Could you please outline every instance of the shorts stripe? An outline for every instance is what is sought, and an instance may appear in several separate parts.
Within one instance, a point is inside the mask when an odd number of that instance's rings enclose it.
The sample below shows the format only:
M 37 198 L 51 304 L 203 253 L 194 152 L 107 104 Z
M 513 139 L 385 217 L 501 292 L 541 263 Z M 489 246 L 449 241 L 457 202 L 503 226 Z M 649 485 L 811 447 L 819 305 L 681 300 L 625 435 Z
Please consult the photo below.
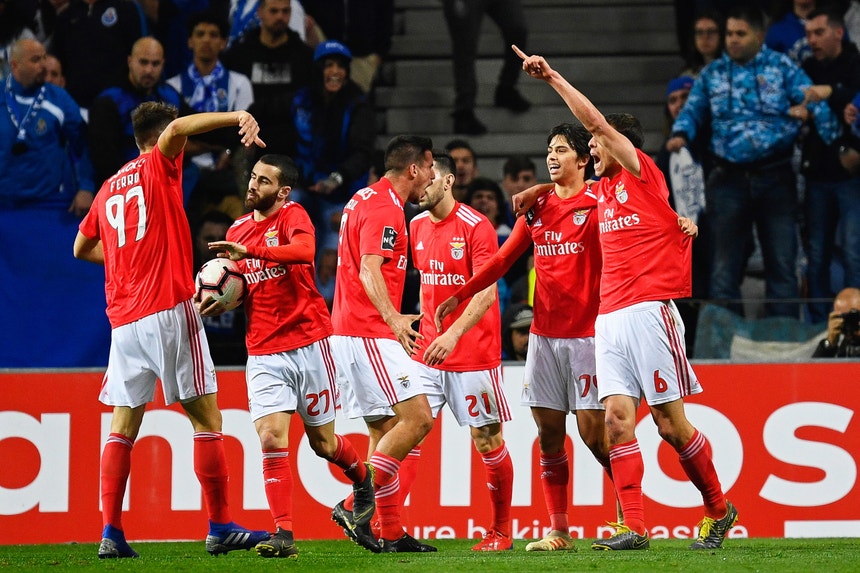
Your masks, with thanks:
M 491 381 L 494 394 L 499 413 L 500 421 L 508 421 L 512 419 L 509 405 L 507 401 L 506 396 L 500 382 L 500 371 L 499 366 L 490 370 Z
M 363 338 L 364 345 L 371 365 L 373 369 L 380 387 L 385 395 L 390 406 L 399 402 L 396 392 L 386 369 L 382 356 L 374 339 L 368 338 Z
M 679 335 L 675 327 L 675 323 L 670 308 L 666 305 L 661 306 L 661 314 L 667 334 L 670 346 L 670 350 L 675 364 L 676 372 L 676 378 L 678 382 L 680 395 L 683 397 L 690 394 L 690 382 L 688 369 L 685 366 L 685 353 L 680 344 Z
M 337 396 L 336 383 L 336 370 L 333 356 L 331 350 L 330 342 L 328 337 L 320 339 L 319 343 L 321 354 L 325 365 L 331 396 Z
M 193 378 L 195 391 L 198 396 L 205 394 L 205 382 L 203 360 L 199 329 L 196 328 L 197 324 L 193 313 L 197 312 L 190 300 L 186 300 L 183 304 L 186 320 L 186 326 L 189 337 L 190 348 L 192 357 Z

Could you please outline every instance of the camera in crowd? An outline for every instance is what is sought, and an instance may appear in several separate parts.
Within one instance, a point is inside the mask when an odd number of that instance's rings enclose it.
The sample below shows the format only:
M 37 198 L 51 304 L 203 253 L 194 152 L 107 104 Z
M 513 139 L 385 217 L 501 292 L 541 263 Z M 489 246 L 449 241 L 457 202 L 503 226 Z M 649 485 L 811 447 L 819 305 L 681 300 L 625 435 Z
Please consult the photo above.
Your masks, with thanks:
M 855 343 L 856 338 L 860 329 L 860 310 L 854 309 L 842 314 L 841 317 L 843 321 L 841 330 L 843 335 L 849 343 Z

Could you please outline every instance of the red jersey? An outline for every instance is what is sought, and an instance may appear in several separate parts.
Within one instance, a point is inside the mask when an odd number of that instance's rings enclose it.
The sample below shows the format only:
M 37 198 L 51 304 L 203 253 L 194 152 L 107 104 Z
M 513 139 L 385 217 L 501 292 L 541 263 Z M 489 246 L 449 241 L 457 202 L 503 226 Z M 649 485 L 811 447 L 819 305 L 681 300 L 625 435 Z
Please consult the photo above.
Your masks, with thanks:
M 172 308 L 181 302 L 189 299 L 194 295 L 191 237 L 183 202 L 181 182 L 182 152 L 172 159 L 165 157 L 157 147 L 129 162 L 103 183 L 88 213 L 79 225 L 80 232 L 89 239 L 101 239 L 105 262 L 107 314 L 113 329 L 157 312 Z
M 359 278 L 361 259 L 362 255 L 380 255 L 384 260 L 381 269 L 391 302 L 399 311 L 405 283 L 408 238 L 402 201 L 393 189 L 389 180 L 383 177 L 376 183 L 359 191 L 352 197 L 344 208 L 339 235 L 338 262 L 332 313 L 332 322 L 335 334 L 348 336 L 397 339 L 370 300 Z
M 423 316 L 420 325 L 420 332 L 424 337 L 421 343 L 423 349 L 427 348 L 438 335 L 434 317 L 437 306 L 448 298 L 498 251 L 498 237 L 492 225 L 486 217 L 470 207 L 456 202 L 455 207 L 444 220 L 434 223 L 429 212 L 420 213 L 409 223 L 414 266 L 421 272 L 421 296 Z M 441 364 L 433 367 L 446 371 L 461 372 L 492 369 L 501 364 L 501 330 L 499 304 L 497 299 L 480 320 L 461 337 L 453 351 Z M 444 319 L 443 326 L 446 330 L 465 311 L 468 301 L 463 301 L 453 313 Z M 423 362 L 423 351 L 412 357 Z
M 684 234 L 677 222 L 678 215 L 669 207 L 667 186 L 663 175 L 650 157 L 641 150 L 637 150 L 641 171 L 639 179 L 623 168 L 619 175 L 611 179 L 601 179 L 594 185 L 598 196 L 598 215 L 603 258 L 600 313 L 604 314 L 642 302 L 665 300 L 691 296 L 691 269 L 692 237 Z
M 326 304 L 316 287 L 313 264 L 286 264 L 266 259 L 247 257 L 239 262 L 248 284 L 248 291 L 244 306 L 247 318 L 246 344 L 249 355 L 257 356 L 284 352 L 309 345 L 331 334 L 332 329 Z M 296 235 L 302 233 L 314 234 L 314 228 L 305 210 L 297 203 L 288 200 L 275 214 L 261 221 L 255 221 L 252 213 L 236 220 L 227 232 L 226 239 L 250 247 L 273 247 L 289 244 Z
M 477 292 L 499 278 L 525 251 L 530 243 L 534 243 L 535 272 L 534 317 L 530 330 L 536 334 L 550 338 L 580 338 L 594 336 L 594 323 L 598 311 L 601 268 L 601 254 L 596 213 L 597 197 L 589 188 L 573 197 L 562 199 L 553 190 L 539 197 L 528 217 L 519 217 L 511 234 L 498 253 L 479 272 L 467 286 L 454 295 L 460 300 Z

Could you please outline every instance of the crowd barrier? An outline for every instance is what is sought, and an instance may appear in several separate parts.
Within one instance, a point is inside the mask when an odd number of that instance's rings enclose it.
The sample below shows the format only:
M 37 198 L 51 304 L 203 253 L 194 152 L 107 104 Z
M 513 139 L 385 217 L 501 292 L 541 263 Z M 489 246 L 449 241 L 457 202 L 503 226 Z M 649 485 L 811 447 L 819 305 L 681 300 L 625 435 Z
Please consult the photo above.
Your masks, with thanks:
M 715 465 L 728 496 L 738 508 L 741 518 L 729 537 L 860 537 L 860 490 L 857 467 L 860 456 L 860 429 L 856 415 L 860 407 L 860 362 L 824 362 L 812 364 L 700 364 L 695 367 L 706 392 L 687 400 L 688 417 L 711 440 Z M 0 544 L 94 542 L 100 539 L 99 456 L 109 429 L 110 409 L 97 401 L 102 371 L 0 371 Z M 179 408 L 157 401 L 150 405 L 132 456 L 132 469 L 125 505 L 124 524 L 129 540 L 201 540 L 207 533 L 200 487 L 193 473 L 191 427 Z M 490 509 L 482 464 L 467 434 L 445 409 L 423 446 L 419 473 L 404 511 L 404 522 L 414 536 L 429 539 L 479 537 L 488 523 Z M 231 472 L 229 497 L 235 520 L 250 528 L 272 529 L 263 486 L 259 443 L 248 413 L 243 373 L 238 370 L 219 371 L 219 402 L 224 414 L 225 443 Z M 702 515 L 700 494 L 685 479 L 676 455 L 657 435 L 646 408 L 641 407 L 637 434 L 645 461 L 644 490 L 647 526 L 653 538 L 691 538 Z M 512 517 L 515 538 L 540 538 L 549 526 L 540 485 L 536 431 L 528 409 L 518 406 L 523 368 L 518 363 L 503 366 L 504 382 L 515 418 L 503 430 L 515 467 Z M 341 538 L 341 530 L 330 520 L 330 509 L 349 492 L 351 486 L 339 470 L 314 456 L 294 416 L 291 432 L 291 461 L 293 466 L 295 535 L 300 539 Z M 615 501 L 611 485 L 577 435 L 572 417 L 567 425 L 573 454 L 569 513 L 573 537 L 592 538 L 607 534 L 606 521 L 615 521 Z M 338 417 L 337 430 L 351 439 L 361 453 L 367 448 L 366 429 L 361 421 Z

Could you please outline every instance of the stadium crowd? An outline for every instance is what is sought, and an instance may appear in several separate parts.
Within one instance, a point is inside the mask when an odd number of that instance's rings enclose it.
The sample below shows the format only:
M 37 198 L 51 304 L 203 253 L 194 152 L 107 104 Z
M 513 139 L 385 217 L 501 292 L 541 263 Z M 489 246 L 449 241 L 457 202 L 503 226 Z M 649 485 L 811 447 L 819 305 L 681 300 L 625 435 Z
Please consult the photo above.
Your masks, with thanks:
M 309 211 L 317 236 L 317 283 L 330 305 L 334 290 L 333 258 L 342 209 L 353 192 L 374 182 L 382 172 L 373 92 L 391 50 L 395 2 L 268 0 L 241 2 L 218 0 L 139 2 L 132 0 L 5 0 L 0 3 L 0 73 L 7 94 L 0 148 L 0 206 L 10 234 L 40 226 L 50 269 L 41 274 L 28 267 L 29 253 L 4 257 L 4 272 L 23 278 L 19 288 L 5 287 L 25 307 L 45 297 L 58 273 L 73 283 L 82 303 L 77 309 L 59 309 L 48 319 L 52 325 L 96 324 L 102 335 L 59 354 L 36 342 L 26 351 L 10 350 L 0 361 L 4 366 L 85 366 L 104 362 L 107 323 L 92 320 L 93 271 L 69 259 L 62 247 L 103 181 L 137 152 L 131 134 L 130 112 L 142 101 L 166 101 L 178 106 L 181 115 L 206 111 L 249 110 L 262 124 L 271 151 L 295 158 L 300 176 L 291 196 Z M 698 311 L 704 301 L 722 303 L 732 311 L 825 324 L 835 291 L 860 283 L 860 189 L 856 95 L 860 94 L 859 9 L 856 2 L 698 0 L 676 3 L 678 41 L 684 64 L 666 91 L 666 143 L 657 154 L 677 213 L 697 219 L 701 232 L 695 246 L 693 299 L 680 305 L 688 330 L 688 350 L 693 349 Z M 234 219 L 246 212 L 243 197 L 250 168 L 263 152 L 238 146 L 235 135 L 221 130 L 190 139 L 182 172 L 186 211 L 192 230 L 212 229 L 213 211 Z M 455 196 L 490 218 L 502 245 L 514 224 L 509 197 L 544 177 L 529 159 L 539 149 L 508 158 L 503 173 L 478 173 L 479 159 L 466 137 L 484 132 L 469 129 L 477 120 L 460 98 L 455 107 L 454 132 L 462 134 L 444 146 L 456 163 Z M 498 283 L 502 313 L 509 304 L 531 304 L 534 287 L 533 255 L 529 249 Z M 215 354 L 219 363 L 241 363 L 241 321 L 220 319 L 211 332 L 232 351 Z M 750 97 L 744 74 L 760 65 L 787 81 L 784 92 Z M 530 108 L 505 73 L 494 104 L 520 114 Z M 749 152 L 739 152 L 732 142 L 737 131 L 765 133 L 779 115 L 779 138 L 754 142 Z M 766 302 L 759 310 L 742 304 L 744 276 L 763 277 Z M 738 8 L 762 8 L 766 18 L 747 21 L 742 30 L 727 29 L 727 18 Z M 418 273 L 410 266 L 403 308 L 412 312 L 418 308 Z M 737 90 L 738 100 L 722 101 L 716 96 L 726 85 Z M 55 104 L 62 110 L 59 121 L 41 117 Z M 457 66 L 474 65 L 458 51 Z M 458 76 L 458 99 L 469 82 Z M 453 10 L 446 2 L 446 18 L 453 23 Z

